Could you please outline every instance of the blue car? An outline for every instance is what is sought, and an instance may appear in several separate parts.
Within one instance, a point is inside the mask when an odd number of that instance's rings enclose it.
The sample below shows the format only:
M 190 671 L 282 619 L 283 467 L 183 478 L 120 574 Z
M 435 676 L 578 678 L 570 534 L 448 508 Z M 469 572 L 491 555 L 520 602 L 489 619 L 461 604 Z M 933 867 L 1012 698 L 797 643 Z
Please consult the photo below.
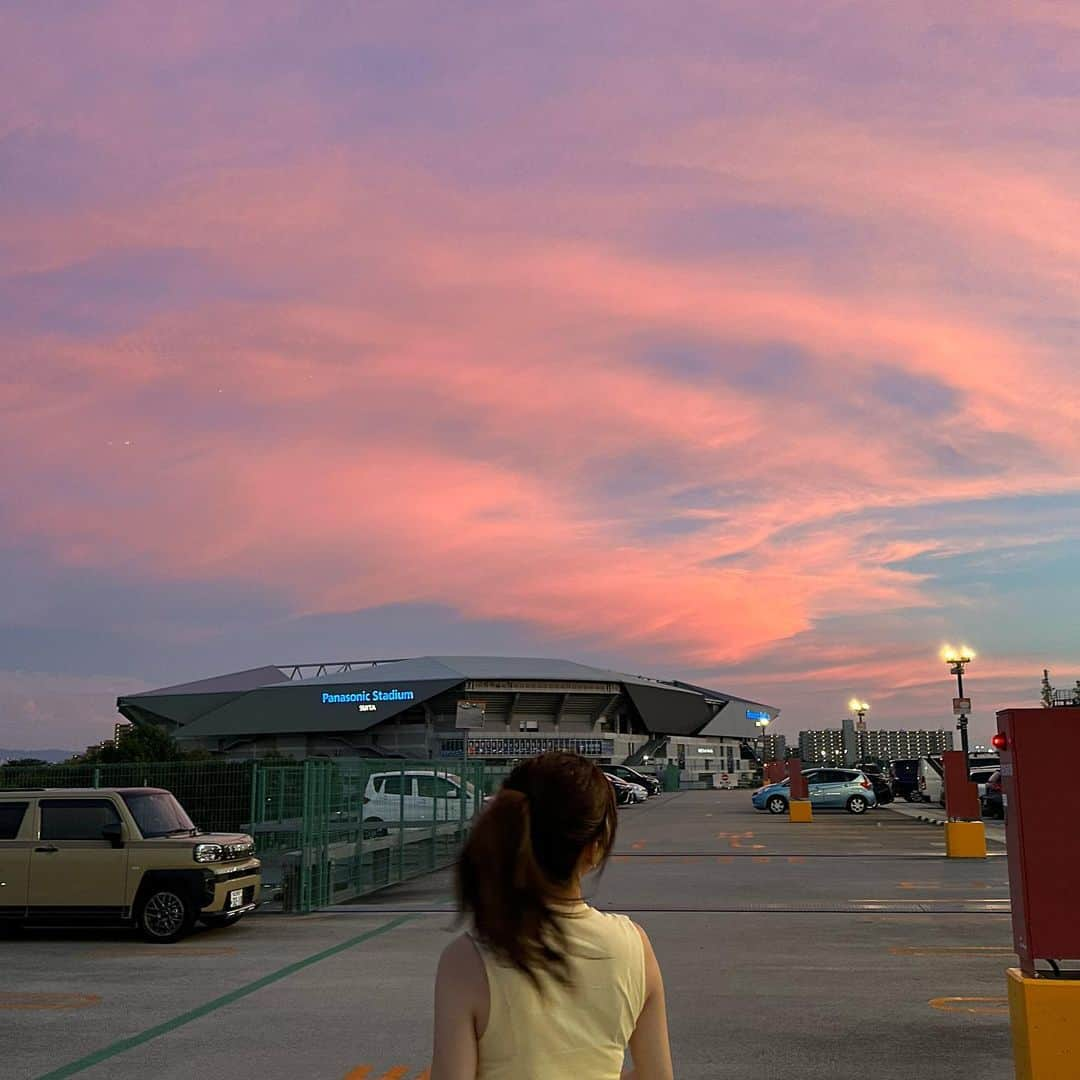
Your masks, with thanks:
M 869 808 L 878 805 L 872 782 L 859 770 L 823 768 L 808 771 L 803 774 L 807 782 L 811 805 L 815 808 L 845 809 L 852 814 L 862 814 Z M 760 787 L 752 794 L 752 803 L 756 809 L 778 814 L 787 813 L 790 795 L 789 783 L 785 781 Z

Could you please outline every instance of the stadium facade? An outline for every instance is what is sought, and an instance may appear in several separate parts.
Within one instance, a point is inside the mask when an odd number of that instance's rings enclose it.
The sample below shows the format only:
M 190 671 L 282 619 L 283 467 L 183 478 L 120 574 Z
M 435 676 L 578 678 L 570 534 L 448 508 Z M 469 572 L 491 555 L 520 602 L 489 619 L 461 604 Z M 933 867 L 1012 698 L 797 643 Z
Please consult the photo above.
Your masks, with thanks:
M 688 779 L 733 785 L 752 769 L 756 721 L 778 716 L 778 708 L 705 687 L 615 672 L 563 660 L 537 658 L 428 656 L 408 659 L 267 666 L 118 698 L 118 711 L 133 724 L 163 724 L 180 742 L 232 758 L 249 758 L 274 752 L 292 756 L 389 756 L 419 759 L 464 757 L 503 763 L 550 749 L 568 749 L 607 763 L 665 764 L 674 760 Z

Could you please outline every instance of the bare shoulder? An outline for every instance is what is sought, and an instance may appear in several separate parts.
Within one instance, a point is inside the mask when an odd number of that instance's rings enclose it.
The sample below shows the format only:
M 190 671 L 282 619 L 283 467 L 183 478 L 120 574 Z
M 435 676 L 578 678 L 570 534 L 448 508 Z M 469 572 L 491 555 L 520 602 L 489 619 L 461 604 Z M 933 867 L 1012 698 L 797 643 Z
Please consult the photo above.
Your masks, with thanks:
M 486 1030 L 490 1013 L 490 994 L 485 966 L 476 945 L 468 935 L 462 934 L 444 948 L 439 961 L 435 992 L 437 1025 L 441 1015 L 467 1017 L 473 1037 L 479 1039 Z
M 460 985 L 486 984 L 483 962 L 473 941 L 467 934 L 461 934 L 445 947 L 441 955 L 439 965 L 439 976 L 453 980 Z
M 633 923 L 642 941 L 645 973 L 645 985 L 647 997 L 652 997 L 658 994 L 662 997 L 663 993 L 663 979 L 659 964 L 647 933 L 639 924 Z
M 646 956 L 654 956 L 651 942 L 644 928 L 635 922 L 631 922 L 640 937 L 645 950 Z

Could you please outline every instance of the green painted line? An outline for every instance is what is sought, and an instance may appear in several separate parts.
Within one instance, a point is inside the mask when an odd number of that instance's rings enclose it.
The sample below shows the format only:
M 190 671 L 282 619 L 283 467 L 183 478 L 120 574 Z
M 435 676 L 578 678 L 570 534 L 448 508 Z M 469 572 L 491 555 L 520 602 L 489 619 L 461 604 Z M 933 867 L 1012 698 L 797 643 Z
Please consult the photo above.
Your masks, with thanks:
M 239 1000 L 261 989 L 322 961 L 390 931 L 416 918 L 415 913 L 399 917 L 329 948 L 279 969 L 171 1019 L 149 1028 L 133 1036 L 120 1040 L 48 1073 L 40 1075 L 36 1080 L 59 1080 L 72 1076 L 190 1023 Z

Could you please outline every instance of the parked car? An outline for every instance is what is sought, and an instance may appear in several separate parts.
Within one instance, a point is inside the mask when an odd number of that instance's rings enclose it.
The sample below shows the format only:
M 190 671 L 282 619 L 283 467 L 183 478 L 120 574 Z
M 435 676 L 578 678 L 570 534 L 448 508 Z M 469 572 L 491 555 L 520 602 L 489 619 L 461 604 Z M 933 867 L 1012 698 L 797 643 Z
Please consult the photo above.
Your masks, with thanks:
M 917 789 L 921 801 L 944 804 L 944 790 L 943 767 L 941 759 L 936 756 L 929 755 L 920 758 L 918 763 L 917 782 Z
M 648 796 L 654 796 L 662 794 L 662 785 L 657 777 L 641 773 L 634 769 L 624 765 L 605 765 L 600 767 L 606 774 L 616 776 L 630 783 L 637 784 L 645 788 Z
M 845 809 L 854 814 L 863 814 L 868 808 L 878 805 L 871 781 L 860 770 L 834 769 L 815 769 L 803 774 L 807 782 L 810 803 L 815 808 L 830 809 Z M 763 786 L 752 793 L 752 804 L 757 809 L 779 814 L 787 812 L 790 798 L 789 779 L 779 783 Z
M 1000 770 L 995 770 L 986 783 L 980 801 L 984 818 L 999 818 L 1005 821 L 1006 813 L 1002 780 Z
M 628 805 L 646 801 L 648 797 L 646 789 L 638 784 L 629 782 L 616 775 L 605 773 L 615 792 L 617 805 Z
M 978 788 L 978 794 L 981 800 L 986 791 L 986 785 L 992 775 L 999 770 L 995 766 L 979 766 L 970 770 L 969 775 L 970 780 L 976 784 Z
M 890 768 L 891 785 L 894 798 L 904 798 L 909 801 L 918 802 L 921 798 L 918 787 L 918 767 L 919 759 L 899 759 L 891 763 Z
M 885 805 L 893 801 L 894 797 L 890 778 L 884 771 L 881 766 L 875 763 L 856 763 L 853 767 L 856 771 L 860 771 L 871 781 L 879 805 Z
M 477 810 L 477 796 L 473 783 L 464 781 L 455 774 L 430 770 L 396 770 L 372 774 L 368 779 L 363 798 L 363 822 L 380 827 L 384 823 L 423 823 L 469 821 Z
M 919 759 L 918 781 L 920 794 L 923 800 L 945 805 L 945 792 L 944 769 L 941 757 L 936 755 L 930 755 Z M 999 758 L 995 755 L 980 754 L 968 756 L 969 778 L 980 784 L 985 783 L 991 772 L 999 767 Z
M 250 835 L 200 832 L 170 791 L 154 788 L 0 790 L 0 884 L 4 885 L 0 922 L 64 925 L 88 921 L 98 924 L 134 924 L 148 942 L 171 943 L 186 935 L 198 920 L 213 927 L 231 925 L 258 905 L 261 886 L 261 867 Z
M 890 779 L 880 772 L 869 772 L 864 770 L 864 773 L 871 783 L 877 800 L 877 805 L 886 805 L 894 800 L 894 796 Z

